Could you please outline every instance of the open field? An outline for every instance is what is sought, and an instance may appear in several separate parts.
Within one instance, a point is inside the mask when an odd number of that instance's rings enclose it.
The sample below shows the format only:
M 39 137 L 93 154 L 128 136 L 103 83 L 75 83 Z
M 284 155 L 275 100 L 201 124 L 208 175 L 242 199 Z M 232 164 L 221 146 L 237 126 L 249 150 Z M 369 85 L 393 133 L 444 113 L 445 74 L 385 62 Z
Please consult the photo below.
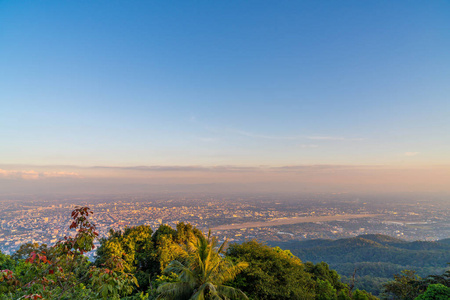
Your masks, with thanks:
M 262 227 L 272 227 L 276 226 L 302 223 L 315 222 L 325 222 L 332 221 L 353 219 L 360 218 L 370 218 L 374 217 L 381 216 L 380 214 L 344 214 L 346 215 L 322 216 L 300 217 L 276 219 L 268 221 L 260 222 L 249 222 L 237 224 L 222 225 L 211 229 L 214 230 L 226 230 L 247 228 Z

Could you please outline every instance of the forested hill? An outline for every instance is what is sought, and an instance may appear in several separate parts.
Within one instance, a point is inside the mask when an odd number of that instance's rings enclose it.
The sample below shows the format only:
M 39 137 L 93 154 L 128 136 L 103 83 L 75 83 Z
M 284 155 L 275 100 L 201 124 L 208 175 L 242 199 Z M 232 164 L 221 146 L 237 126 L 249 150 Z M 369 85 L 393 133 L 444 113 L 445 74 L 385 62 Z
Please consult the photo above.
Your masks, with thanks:
M 421 241 L 408 242 L 400 239 L 378 234 L 368 234 L 350 238 L 331 240 L 322 239 L 303 241 L 279 242 L 269 243 L 270 245 L 288 249 L 295 255 L 305 261 L 319 262 L 325 261 L 348 281 L 356 268 L 357 286 L 363 288 L 376 294 L 381 288 L 381 283 L 390 280 L 394 274 L 399 273 L 404 269 L 415 270 L 419 276 L 441 273 L 446 269 L 450 259 L 450 239 L 435 242 Z

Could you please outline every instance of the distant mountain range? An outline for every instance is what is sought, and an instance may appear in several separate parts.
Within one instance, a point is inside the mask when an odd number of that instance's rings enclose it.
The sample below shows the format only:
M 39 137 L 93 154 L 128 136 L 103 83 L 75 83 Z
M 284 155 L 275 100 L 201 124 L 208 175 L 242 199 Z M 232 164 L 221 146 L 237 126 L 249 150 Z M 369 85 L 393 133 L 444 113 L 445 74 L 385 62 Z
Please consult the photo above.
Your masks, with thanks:
M 303 241 L 277 242 L 268 242 L 272 246 L 278 246 L 284 249 L 288 249 L 303 261 L 311 261 L 315 263 L 325 261 L 342 276 L 344 281 L 349 281 L 356 268 L 357 287 L 379 294 L 383 283 L 392 279 L 393 275 L 407 269 L 416 271 L 418 275 L 424 277 L 431 274 L 442 274 L 447 268 L 447 263 L 450 263 L 450 238 L 434 242 L 428 241 L 417 241 L 409 242 L 401 239 L 379 234 L 368 234 L 355 237 L 335 240 L 322 239 Z

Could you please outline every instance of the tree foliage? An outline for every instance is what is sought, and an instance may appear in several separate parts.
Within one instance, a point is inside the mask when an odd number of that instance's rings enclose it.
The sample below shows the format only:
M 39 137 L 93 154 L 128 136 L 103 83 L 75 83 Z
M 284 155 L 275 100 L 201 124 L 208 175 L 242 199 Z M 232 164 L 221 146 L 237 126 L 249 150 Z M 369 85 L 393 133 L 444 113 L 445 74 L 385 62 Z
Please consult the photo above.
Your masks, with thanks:
M 442 284 L 430 284 L 424 293 L 415 298 L 415 300 L 446 300 L 450 299 L 450 288 Z
M 414 271 L 406 270 L 399 274 L 395 275 L 393 280 L 384 285 L 385 289 L 383 297 L 387 299 L 393 299 L 397 300 L 408 299 L 416 299 L 420 300 L 429 299 L 450 299 L 450 270 L 445 271 L 442 275 L 430 275 L 423 279 L 416 275 Z
M 387 298 L 391 298 L 401 300 L 408 300 L 413 299 L 418 296 L 421 291 L 418 287 L 418 283 L 420 282 L 420 277 L 416 275 L 415 271 L 408 270 L 404 270 L 399 274 L 394 275 L 394 280 L 391 281 L 384 284 L 384 291 L 383 296 Z
M 233 280 L 237 274 L 249 265 L 244 262 L 240 262 L 234 265 L 230 260 L 223 256 L 226 242 L 218 246 L 216 239 L 209 232 L 208 236 L 193 237 L 188 241 L 180 260 L 173 260 L 164 271 L 166 274 L 177 274 L 179 280 L 165 283 L 158 287 L 159 299 L 229 299 L 247 299 L 246 295 L 238 289 L 225 285 L 223 283 Z
M 313 299 L 315 287 L 315 283 L 310 274 L 306 272 L 300 259 L 289 254 L 254 241 L 250 241 L 242 244 L 234 244 L 229 247 L 227 255 L 237 261 L 248 261 L 249 267 L 236 277 L 232 284 L 243 291 L 252 299 Z
M 72 236 L 66 237 L 50 248 L 44 245 L 28 244 L 20 248 L 14 257 L 17 259 L 11 269 L 0 270 L 0 299 L 105 299 L 110 298 L 119 299 L 119 295 L 127 295 L 131 293 L 136 282 L 134 276 L 118 268 L 120 264 L 114 264 L 114 272 L 106 268 L 93 269 L 84 254 L 94 249 L 94 241 L 97 236 L 96 227 L 88 220 L 93 211 L 86 207 L 77 207 L 72 213 L 73 222 L 69 227 L 77 232 Z M 104 274 L 112 275 L 115 281 L 114 285 L 100 284 L 98 281 L 104 278 Z M 101 293 L 99 289 L 107 286 L 108 293 Z

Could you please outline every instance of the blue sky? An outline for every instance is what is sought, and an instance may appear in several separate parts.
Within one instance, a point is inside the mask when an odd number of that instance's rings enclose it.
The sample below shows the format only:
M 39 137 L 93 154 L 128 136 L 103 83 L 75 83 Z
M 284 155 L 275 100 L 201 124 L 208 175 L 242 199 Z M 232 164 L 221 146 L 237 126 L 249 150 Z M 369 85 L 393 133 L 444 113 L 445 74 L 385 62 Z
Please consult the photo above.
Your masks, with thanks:
M 345 165 L 446 165 L 450 163 L 450 3 L 444 1 L 76 1 L 1 1 L 0 10 L 0 165 L 71 165 L 76 166 L 195 165 L 274 166 L 324 164 Z

